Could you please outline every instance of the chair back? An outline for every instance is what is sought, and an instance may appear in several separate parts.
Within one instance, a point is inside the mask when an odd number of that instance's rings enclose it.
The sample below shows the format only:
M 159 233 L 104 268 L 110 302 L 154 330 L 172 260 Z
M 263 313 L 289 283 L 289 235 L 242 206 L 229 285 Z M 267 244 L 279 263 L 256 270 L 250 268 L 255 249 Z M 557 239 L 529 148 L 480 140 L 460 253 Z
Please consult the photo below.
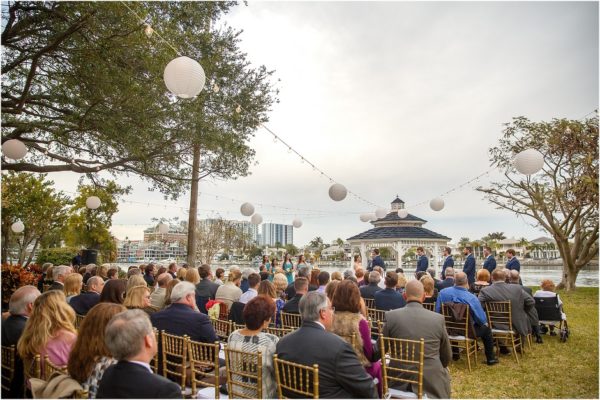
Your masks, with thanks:
M 62 374 L 68 374 L 66 365 L 60 366 L 55 364 L 51 362 L 48 355 L 44 355 L 44 372 L 43 376 L 44 376 L 46 380 L 55 372 L 58 372 Z
M 216 334 L 220 340 L 226 342 L 232 330 L 232 322 L 228 320 L 216 319 L 210 319 L 212 325 L 214 329 Z
M 562 317 L 558 301 L 558 297 L 534 297 L 535 303 L 535 307 L 540 321 L 561 321 Z
M 347 342 L 354 348 L 355 348 L 357 340 L 356 335 L 357 334 L 353 333 L 349 335 L 342 335 L 338 334 L 341 338 Z
M 385 397 L 394 383 L 399 382 L 408 383 L 418 398 L 423 398 L 423 378 L 425 341 L 422 337 L 420 340 L 414 340 L 385 337 L 381 335 L 379 340 L 382 358 L 383 393 Z
M 150 364 L 150 366 L 153 371 L 153 373 L 157 374 L 159 370 L 160 361 L 159 363 L 160 356 L 162 352 L 161 351 L 157 351 Z M 153 328 L 153 333 L 154 331 L 155 338 L 157 345 L 162 342 L 161 341 L 160 336 L 160 332 L 155 328 Z
M 466 338 L 472 339 L 476 338 L 472 322 L 470 316 L 470 309 L 469 305 L 460 303 L 443 303 L 441 307 L 442 315 L 444 316 L 446 329 L 449 336 L 463 336 Z M 456 312 L 453 312 L 453 307 L 458 304 L 460 307 L 464 307 L 464 315 L 458 316 Z
M 218 399 L 219 397 L 219 388 L 220 384 L 219 377 L 219 354 L 220 346 L 219 342 L 211 343 L 205 343 L 193 341 L 188 339 L 187 343 L 191 372 L 191 378 L 192 396 L 198 392 L 198 386 L 205 388 L 214 387 L 214 396 L 209 396 Z
M 287 396 L 291 395 L 295 398 L 308 398 L 319 399 L 319 368 L 317 364 L 309 366 L 282 360 L 275 354 L 273 358 L 275 373 L 278 395 L 278 399 L 288 398 Z
M 260 351 L 256 352 L 246 352 L 225 347 L 225 354 L 227 377 L 228 397 L 235 399 L 240 398 L 261 399 L 265 396 L 263 394 L 262 375 L 262 355 Z
M 422 303 L 423 308 L 424 308 L 430 311 L 435 312 L 435 309 L 436 303 Z
M 267 334 L 268 333 L 272 334 L 280 338 L 293 331 L 292 329 L 286 328 L 278 328 L 269 326 L 269 327 L 264 330 Z
M 488 317 L 488 321 L 491 329 L 508 330 L 513 332 L 512 322 L 511 301 L 495 301 L 493 302 L 486 302 L 485 305 L 486 309 L 486 313 Z
M 76 314 L 75 321 L 74 325 L 77 330 L 80 328 L 82 322 L 85 317 L 86 316 L 82 315 Z
M 188 352 L 188 348 L 187 343 L 189 340 L 188 336 L 180 336 L 169 334 L 162 330 L 160 336 L 161 336 L 162 352 L 162 368 L 163 376 L 179 384 L 183 390 L 185 390 L 186 384 L 186 376 Z
M 281 316 L 282 326 L 283 328 L 293 330 L 297 329 L 301 326 L 302 320 L 300 314 L 281 312 Z
M 376 321 L 385 322 L 385 315 L 386 311 L 384 310 L 380 310 L 373 308 L 367 308 L 367 313 L 368 317 L 373 321 Z
M 16 366 L 16 349 L 14 344 L 10 346 L 2 346 L 1 355 L 1 387 L 4 394 L 8 393 L 11 389 L 11 385 L 14 378 Z
M 364 301 L 367 308 L 375 308 L 374 299 L 372 298 L 363 298 Z

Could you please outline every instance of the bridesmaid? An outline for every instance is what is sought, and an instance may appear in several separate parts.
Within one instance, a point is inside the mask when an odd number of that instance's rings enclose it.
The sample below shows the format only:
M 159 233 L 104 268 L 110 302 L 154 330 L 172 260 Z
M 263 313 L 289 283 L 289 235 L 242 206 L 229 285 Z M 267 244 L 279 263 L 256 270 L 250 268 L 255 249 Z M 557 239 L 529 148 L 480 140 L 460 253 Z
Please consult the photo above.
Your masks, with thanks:
M 273 280 L 274 271 L 272 265 L 269 260 L 269 258 L 265 255 L 263 255 L 262 259 L 262 263 L 265 267 L 265 269 L 269 274 L 268 280 L 271 281 Z
M 298 257 L 298 262 L 296 266 L 296 270 L 303 266 L 307 266 L 305 259 L 304 254 L 300 254 Z
M 290 254 L 286 253 L 284 257 L 282 268 L 289 284 L 291 284 L 294 280 L 293 276 L 294 266 L 291 260 L 291 258 Z

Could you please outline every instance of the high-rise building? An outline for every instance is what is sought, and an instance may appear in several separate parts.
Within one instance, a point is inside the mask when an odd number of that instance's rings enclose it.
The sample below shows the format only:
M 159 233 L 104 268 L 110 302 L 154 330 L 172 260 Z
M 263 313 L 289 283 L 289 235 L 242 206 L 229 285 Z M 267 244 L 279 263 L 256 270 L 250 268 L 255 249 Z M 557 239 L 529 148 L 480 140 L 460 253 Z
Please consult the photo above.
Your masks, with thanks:
M 293 244 L 293 225 L 288 225 L 269 223 L 265 223 L 262 225 L 261 242 L 260 241 L 261 246 L 267 245 L 268 246 L 274 246 L 278 242 L 283 246 L 289 244 Z

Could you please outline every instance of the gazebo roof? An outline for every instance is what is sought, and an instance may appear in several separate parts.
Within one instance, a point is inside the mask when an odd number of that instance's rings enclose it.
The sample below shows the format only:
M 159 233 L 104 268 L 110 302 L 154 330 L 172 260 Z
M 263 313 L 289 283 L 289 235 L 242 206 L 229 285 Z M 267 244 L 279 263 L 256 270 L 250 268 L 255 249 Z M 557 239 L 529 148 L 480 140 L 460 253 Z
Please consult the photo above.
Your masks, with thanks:
M 428 222 L 426 220 L 422 219 L 411 214 L 408 214 L 405 218 L 401 218 L 399 217 L 397 212 L 395 211 L 391 211 L 393 212 L 388 213 L 384 218 L 378 219 L 372 222 L 378 222 L 399 221 L 415 221 L 424 223 Z
M 367 240 L 390 239 L 437 239 L 449 241 L 450 238 L 419 226 L 394 226 L 390 227 L 376 227 L 347 239 L 348 240 Z
M 400 203 L 404 203 L 404 201 L 403 201 L 397 196 L 395 200 L 391 202 L 393 203 L 392 204 Z

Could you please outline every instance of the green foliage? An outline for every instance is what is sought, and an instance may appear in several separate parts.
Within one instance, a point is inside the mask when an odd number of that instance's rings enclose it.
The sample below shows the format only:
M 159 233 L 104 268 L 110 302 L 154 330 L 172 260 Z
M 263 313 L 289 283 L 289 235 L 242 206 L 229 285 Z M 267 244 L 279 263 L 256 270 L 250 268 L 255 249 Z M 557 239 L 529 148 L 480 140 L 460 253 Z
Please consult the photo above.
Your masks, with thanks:
M 391 257 L 391 252 L 390 248 L 386 247 L 382 247 L 381 249 L 380 247 L 380 256 L 384 259 L 389 260 Z
M 48 262 L 57 265 L 63 264 L 66 265 L 70 265 L 72 258 L 76 256 L 76 255 L 80 248 L 74 247 L 60 247 L 58 248 L 46 248 L 39 251 L 37 258 L 36 263 L 41 265 Z
M 287 253 L 293 256 L 297 255 L 299 253 L 299 249 L 294 245 L 292 244 L 288 244 L 284 246 L 286 253 Z

